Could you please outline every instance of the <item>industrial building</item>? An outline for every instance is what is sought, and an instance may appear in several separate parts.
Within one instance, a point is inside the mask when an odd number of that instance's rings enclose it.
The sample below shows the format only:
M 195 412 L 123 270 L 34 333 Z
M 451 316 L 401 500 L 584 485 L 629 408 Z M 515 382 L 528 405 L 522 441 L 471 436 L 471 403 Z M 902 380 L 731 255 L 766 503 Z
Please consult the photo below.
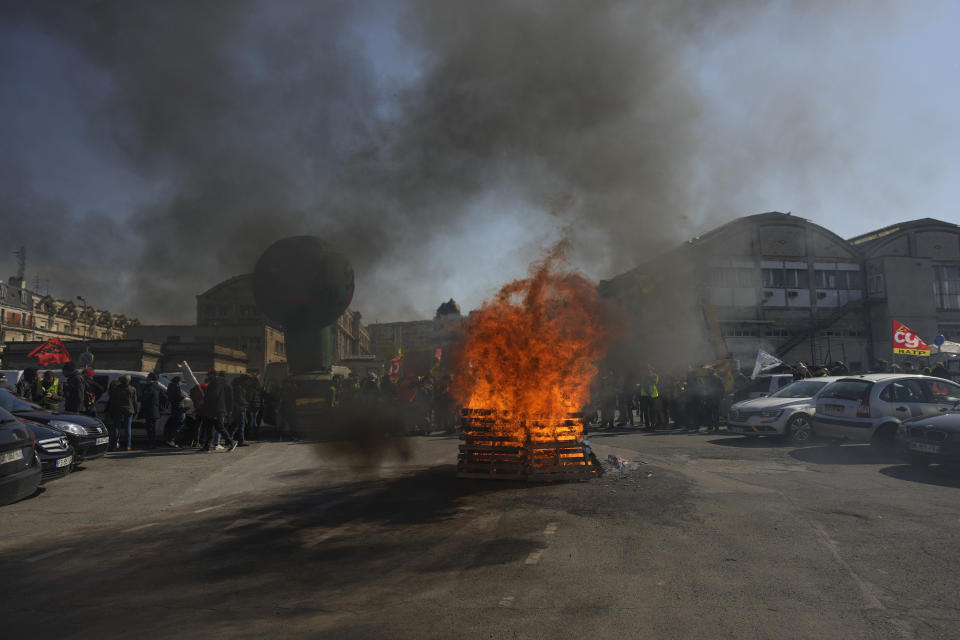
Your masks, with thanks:
M 617 354 L 627 368 L 640 360 L 666 367 L 732 355 L 746 365 L 762 349 L 787 361 L 821 364 L 842 360 L 853 370 L 865 370 L 879 359 L 892 360 L 891 320 L 900 320 L 929 341 L 938 333 L 956 337 L 960 331 L 960 225 L 929 219 L 902 223 L 847 240 L 803 218 L 777 211 L 740 218 L 691 240 L 627 272 L 600 283 L 601 294 L 617 301 L 627 312 L 625 348 Z

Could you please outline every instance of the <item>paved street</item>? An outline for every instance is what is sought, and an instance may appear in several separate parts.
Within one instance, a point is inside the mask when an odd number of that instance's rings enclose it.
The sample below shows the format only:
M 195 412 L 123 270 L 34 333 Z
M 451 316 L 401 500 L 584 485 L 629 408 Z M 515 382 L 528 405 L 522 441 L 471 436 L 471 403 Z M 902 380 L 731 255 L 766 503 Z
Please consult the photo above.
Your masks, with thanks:
M 960 635 L 960 534 L 960 471 L 916 471 L 894 460 L 878 458 L 868 447 L 817 443 L 804 449 L 707 434 L 613 432 L 592 435 L 600 459 L 612 453 L 643 463 L 634 471 L 576 484 L 530 485 L 455 479 L 456 438 L 435 436 L 414 438 L 409 461 L 386 460 L 378 471 L 305 444 L 263 442 L 230 453 L 152 452 L 110 454 L 25 502 L 0 508 L 0 567 L 5 636 L 55 637 L 580 638 L 946 638 Z

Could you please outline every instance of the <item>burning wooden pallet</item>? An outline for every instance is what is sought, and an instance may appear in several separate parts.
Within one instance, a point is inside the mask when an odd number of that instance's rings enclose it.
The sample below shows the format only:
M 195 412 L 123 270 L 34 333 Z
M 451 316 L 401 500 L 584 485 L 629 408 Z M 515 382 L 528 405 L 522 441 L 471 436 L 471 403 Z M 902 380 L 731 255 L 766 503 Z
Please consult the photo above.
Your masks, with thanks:
M 582 417 L 572 415 L 561 425 L 551 429 L 537 427 L 517 429 L 517 434 L 524 434 L 522 440 L 515 435 L 504 435 L 502 418 L 490 410 L 463 409 L 461 419 L 461 437 L 465 442 L 459 446 L 458 477 L 536 481 L 585 480 L 597 476 L 597 468 L 582 439 Z

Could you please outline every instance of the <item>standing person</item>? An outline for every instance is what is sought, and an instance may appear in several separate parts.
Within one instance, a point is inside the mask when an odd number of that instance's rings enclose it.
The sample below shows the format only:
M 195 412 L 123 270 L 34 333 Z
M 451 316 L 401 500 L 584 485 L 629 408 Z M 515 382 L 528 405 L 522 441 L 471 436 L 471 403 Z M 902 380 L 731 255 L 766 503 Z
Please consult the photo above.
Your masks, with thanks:
M 97 417 L 96 410 L 97 401 L 105 390 L 102 386 L 95 381 L 93 370 L 85 368 L 82 379 L 84 386 L 86 409 L 84 413 L 89 416 L 93 417 Z
M 254 369 L 249 372 L 245 393 L 246 391 L 247 407 L 246 420 L 247 438 L 255 440 L 259 439 L 259 418 L 263 409 L 263 391 L 258 378 L 259 371 Z
M 725 390 L 724 383 L 715 370 L 709 369 L 707 374 L 704 379 L 706 394 L 707 425 L 709 430 L 713 432 L 719 432 L 719 426 L 720 406 Z
M 199 414 L 202 420 L 203 428 L 206 439 L 203 449 L 204 453 L 210 451 L 210 447 L 214 442 L 214 435 L 221 437 L 227 442 L 227 449 L 232 451 L 236 448 L 237 444 L 230 436 L 225 427 L 224 423 L 229 413 L 228 397 L 230 392 L 230 387 L 226 384 L 225 379 L 211 370 L 208 379 L 207 387 L 204 391 L 204 399 Z
M 44 372 L 43 378 L 37 384 L 37 390 L 34 395 L 38 398 L 40 406 L 49 411 L 56 411 L 60 403 L 63 399 L 60 382 L 54 375 L 52 371 L 48 370 Z
M 210 380 L 209 373 L 203 384 L 198 381 L 196 385 L 190 388 L 189 393 L 194 409 L 194 414 L 191 421 L 195 429 L 193 440 L 191 446 L 205 446 L 205 439 L 206 431 L 204 422 L 201 417 L 201 410 L 205 397 L 205 392 Z
M 649 406 L 649 424 L 646 426 L 651 430 L 655 430 L 660 424 L 662 420 L 661 409 L 660 388 L 660 378 L 653 366 L 649 366 L 646 378 L 646 389 Z
M 122 428 L 126 430 L 126 451 L 132 450 L 132 419 L 137 411 L 137 394 L 135 388 L 130 383 L 130 375 L 122 375 L 111 384 L 109 391 L 109 398 L 106 412 L 111 416 L 114 426 L 114 434 L 112 446 L 116 450 L 120 450 L 120 434 Z
M 16 395 L 30 401 L 37 402 L 35 396 L 38 379 L 37 369 L 33 367 L 29 367 L 25 369 L 21 378 L 16 385 Z
M 231 385 L 231 393 L 233 401 L 232 410 L 232 418 L 230 432 L 232 438 L 238 442 L 238 446 L 248 446 L 245 441 L 245 435 L 247 414 L 249 406 L 247 388 L 249 381 L 249 376 L 242 374 L 234 379 Z
M 68 362 L 63 365 L 62 371 L 65 379 L 64 392 L 64 410 L 68 412 L 77 413 L 85 413 L 87 410 L 87 401 L 86 386 L 82 374 L 72 362 Z
M 703 385 L 700 377 L 688 374 L 686 383 L 682 397 L 684 405 L 685 425 L 687 430 L 698 430 L 701 423 L 701 409 L 703 390 Z
M 147 444 L 148 448 L 154 448 L 156 443 L 156 427 L 160 417 L 161 405 L 161 395 L 163 391 L 160 387 L 157 381 L 157 375 L 152 372 L 147 375 L 148 382 L 143 388 L 140 399 L 140 417 L 144 418 L 147 437 Z
M 734 376 L 734 381 L 733 385 L 734 391 L 733 402 L 739 402 L 748 399 L 749 397 L 750 380 L 746 377 L 742 371 L 738 370 Z
M 185 423 L 184 394 L 180 386 L 181 379 L 178 375 L 171 379 L 166 391 L 167 401 L 170 407 L 170 417 L 166 423 L 164 436 L 166 446 L 173 448 L 178 448 L 176 441 Z
M 223 391 L 224 403 L 226 407 L 226 412 L 223 420 L 223 424 L 229 434 L 231 432 L 231 440 L 236 441 L 231 431 L 234 409 L 234 404 L 233 387 L 226 381 L 226 371 L 219 371 L 217 375 L 223 384 Z M 221 444 L 221 434 L 217 433 L 215 439 L 215 451 L 222 451 L 225 449 Z
M 648 384 L 649 386 L 648 374 L 643 374 L 641 378 L 638 391 L 638 418 L 640 426 L 645 430 L 649 429 L 651 422 L 651 413 L 652 405 L 649 393 Z

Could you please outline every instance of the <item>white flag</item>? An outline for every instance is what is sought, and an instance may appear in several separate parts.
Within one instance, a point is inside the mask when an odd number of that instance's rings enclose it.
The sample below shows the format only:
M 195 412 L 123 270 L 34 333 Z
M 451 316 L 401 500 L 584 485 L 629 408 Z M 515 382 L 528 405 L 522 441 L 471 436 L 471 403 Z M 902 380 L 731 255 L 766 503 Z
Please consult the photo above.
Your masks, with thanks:
M 761 372 L 782 364 L 784 363 L 774 356 L 762 350 L 759 350 L 756 362 L 751 377 L 751 379 L 755 378 Z
M 956 342 L 948 341 L 944 341 L 939 347 L 940 353 L 960 354 L 960 343 Z

